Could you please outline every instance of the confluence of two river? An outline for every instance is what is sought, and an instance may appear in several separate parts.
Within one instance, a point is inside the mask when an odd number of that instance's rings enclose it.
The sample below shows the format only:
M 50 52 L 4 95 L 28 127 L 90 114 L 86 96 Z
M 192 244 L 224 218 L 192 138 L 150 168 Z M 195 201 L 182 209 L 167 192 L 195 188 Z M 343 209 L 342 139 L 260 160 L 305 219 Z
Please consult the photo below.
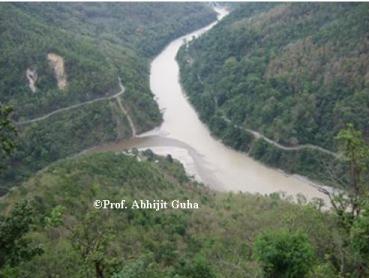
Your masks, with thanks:
M 94 150 L 120 151 L 130 148 L 136 148 L 140 149 L 151 148 L 155 153 L 164 155 L 169 154 L 183 163 L 187 172 L 211 188 L 221 191 L 236 191 L 266 194 L 277 192 L 284 192 L 291 196 L 301 193 L 309 199 L 316 197 L 324 200 L 328 203 L 328 197 L 318 190 L 316 185 L 305 178 L 295 175 L 287 175 L 282 171 L 265 166 L 243 153 L 233 150 L 211 136 L 209 129 L 200 121 L 194 109 L 188 101 L 181 87 L 179 77 L 179 69 L 176 59 L 176 55 L 184 40 L 188 41 L 204 33 L 213 27 L 218 22 L 214 22 L 205 27 L 172 41 L 151 63 L 150 82 L 150 87 L 163 114 L 164 121 L 160 127 L 129 140 L 98 147 Z M 228 13 L 222 9 L 217 9 L 219 20 Z

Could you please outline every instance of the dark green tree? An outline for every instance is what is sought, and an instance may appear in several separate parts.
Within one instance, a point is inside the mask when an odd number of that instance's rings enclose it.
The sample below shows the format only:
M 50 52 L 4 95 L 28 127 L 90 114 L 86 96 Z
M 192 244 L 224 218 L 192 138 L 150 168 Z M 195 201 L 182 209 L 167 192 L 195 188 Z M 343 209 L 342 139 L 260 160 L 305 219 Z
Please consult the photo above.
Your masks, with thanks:
M 267 277 L 287 277 L 291 278 L 296 277 L 296 278 L 305 277 L 313 265 L 314 259 L 314 251 L 306 235 L 301 232 L 290 232 L 286 230 L 282 230 L 280 231 L 270 231 L 260 235 L 256 239 L 254 245 L 254 256 L 262 265 L 265 273 Z
M 15 148 L 14 137 L 16 133 L 15 127 L 13 125 L 10 119 L 9 120 L 9 116 L 13 110 L 10 106 L 5 106 L 0 104 L 0 169 L 5 166 L 4 164 L 4 160 L 8 157 Z
M 369 277 L 369 260 L 368 262 L 369 254 L 369 204 L 368 202 L 363 206 L 363 211 L 361 217 L 357 218 L 353 224 L 350 233 L 350 239 L 351 247 L 353 251 L 355 260 L 355 271 L 358 277 Z
M 42 253 L 42 249 L 37 246 L 33 246 L 31 240 L 26 237 L 27 233 L 32 229 L 32 225 L 35 221 L 32 208 L 27 201 L 19 203 L 14 207 L 9 216 L 0 216 L 0 272 L 5 267 L 14 267 L 18 265 L 22 262 L 31 260 L 34 256 Z
M 216 277 L 215 273 L 202 255 L 198 255 L 192 260 L 183 260 L 176 269 L 176 274 L 174 275 L 176 278 L 179 274 L 179 277 L 206 278 L 211 278 Z

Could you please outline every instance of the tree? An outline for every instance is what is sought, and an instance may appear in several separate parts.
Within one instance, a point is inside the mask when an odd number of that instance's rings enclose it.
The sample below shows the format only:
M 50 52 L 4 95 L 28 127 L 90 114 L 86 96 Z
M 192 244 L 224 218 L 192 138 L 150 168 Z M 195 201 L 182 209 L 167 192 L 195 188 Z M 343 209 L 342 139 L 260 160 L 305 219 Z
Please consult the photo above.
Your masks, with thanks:
M 347 170 L 344 177 L 340 179 L 335 177 L 336 181 L 343 185 L 344 190 L 332 193 L 325 190 L 322 191 L 329 196 L 333 210 L 337 218 L 337 224 L 340 237 L 339 251 L 337 255 L 338 268 L 342 274 L 347 273 L 356 277 L 366 277 L 369 273 L 367 258 L 369 254 L 369 247 L 368 243 L 369 233 L 369 217 L 368 212 L 369 192 L 368 177 L 369 155 L 369 147 L 365 141 L 361 132 L 355 129 L 352 124 L 348 124 L 346 128 L 340 131 L 337 137 L 342 153 L 342 159 L 344 160 Z
M 355 130 L 352 124 L 349 124 L 347 128 L 340 131 L 337 137 L 343 151 L 344 158 L 347 160 L 349 167 L 349 180 L 347 196 L 349 203 L 349 220 L 352 220 L 360 216 L 363 198 L 365 198 L 368 191 L 368 187 L 366 177 L 366 171 L 368 170 L 369 154 L 369 148 L 364 139 L 361 131 Z
M 96 211 L 86 212 L 84 217 L 78 223 L 75 227 L 68 229 L 72 232 L 71 239 L 74 248 L 80 253 L 81 257 L 85 263 L 84 267 L 84 271 L 89 277 L 94 271 L 97 278 L 103 278 L 111 275 L 110 268 L 113 265 L 118 264 L 119 259 L 116 259 L 113 255 L 114 253 L 111 247 L 114 237 L 114 232 L 111 223 L 107 220 L 109 216 Z
M 347 170 L 346 177 L 342 178 L 335 177 L 334 179 L 337 184 L 337 187 L 343 187 L 344 191 L 335 191 L 333 193 L 323 189 L 322 190 L 330 199 L 331 204 L 335 212 L 338 217 L 340 226 L 349 232 L 355 220 L 359 218 L 362 212 L 362 208 L 368 197 L 368 182 L 367 184 L 369 160 L 369 147 L 366 143 L 363 137 L 362 132 L 355 129 L 352 124 L 348 124 L 347 127 L 339 132 L 336 138 L 342 153 L 342 158 Z
M 143 255 L 137 259 L 126 262 L 122 270 L 117 273 L 113 274 L 112 278 L 138 278 L 145 277 L 156 278 L 163 277 L 163 275 L 160 271 L 159 266 L 155 261 L 153 253 L 149 253 Z
M 14 110 L 9 106 L 5 106 L 0 104 L 0 170 L 3 166 L 4 168 L 3 162 L 11 153 L 14 150 L 15 146 L 13 138 L 15 136 L 16 132 L 15 128 L 12 124 L 9 118 L 10 113 Z
M 363 212 L 361 216 L 355 220 L 351 229 L 350 234 L 350 241 L 352 249 L 354 254 L 356 265 L 356 271 L 359 277 L 368 277 L 369 273 L 369 264 L 368 260 L 369 254 L 369 203 L 367 202 L 363 208 Z
M 172 275 L 176 277 L 179 275 L 179 277 L 205 278 L 212 278 L 216 277 L 215 273 L 214 272 L 206 260 L 206 258 L 201 255 L 197 255 L 192 259 L 191 260 L 183 259 L 176 268 L 175 271 L 176 275 Z
M 279 231 L 270 231 L 260 235 L 256 239 L 254 243 L 254 255 L 257 260 L 260 261 L 267 277 L 287 277 L 292 278 L 294 277 L 298 278 L 306 276 L 313 264 L 314 260 L 314 251 L 306 235 L 301 232 L 296 232 L 292 233 L 285 230 Z
M 26 234 L 31 230 L 31 226 L 34 222 L 33 210 L 27 201 L 24 201 L 15 205 L 9 216 L 0 216 L 0 270 L 6 266 L 11 268 L 16 266 L 22 262 L 31 260 L 33 257 L 42 253 L 42 248 L 32 246 L 31 241 L 26 238 Z

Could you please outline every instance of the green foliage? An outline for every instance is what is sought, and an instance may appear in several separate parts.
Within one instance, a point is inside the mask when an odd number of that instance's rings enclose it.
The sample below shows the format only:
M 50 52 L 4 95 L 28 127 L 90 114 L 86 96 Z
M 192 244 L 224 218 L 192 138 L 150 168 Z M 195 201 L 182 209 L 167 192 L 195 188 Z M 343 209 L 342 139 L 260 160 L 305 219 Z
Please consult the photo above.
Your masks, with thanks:
M 0 83 L 0 101 L 12 104 L 15 108 L 15 118 L 33 118 L 59 108 L 116 92 L 118 89 L 116 77 L 120 76 L 128 90 L 134 92 L 136 105 L 140 102 L 152 102 L 157 115 L 158 110 L 151 97 L 148 87 L 147 77 L 149 57 L 156 54 L 172 39 L 209 22 L 214 18 L 214 13 L 203 4 L 137 4 L 132 3 L 120 4 L 64 4 L 60 3 L 31 5 L 23 3 L 13 4 L 3 3 L 0 10 L 2 31 L 1 40 L 0 72 L 3 77 Z M 68 84 L 65 90 L 58 89 L 52 68 L 48 64 L 47 53 L 55 53 L 63 57 Z M 37 71 L 36 92 L 32 94 L 25 74 L 27 68 Z
M 11 139 L 12 135 L 15 133 L 15 129 L 10 120 L 9 117 L 10 113 L 14 110 L 12 108 L 8 106 L 4 106 L 4 108 L 1 104 L 0 109 L 0 145 L 1 157 L 5 156 L 3 155 L 8 155 L 12 152 L 15 147 L 14 143 Z
M 368 206 L 368 182 L 369 148 L 363 137 L 362 133 L 354 128 L 350 123 L 347 127 L 339 132 L 337 139 L 344 155 L 344 158 L 347 164 L 347 183 L 345 191 L 336 193 L 328 193 L 337 221 L 338 230 L 342 241 L 340 245 L 341 255 L 339 258 L 339 267 L 340 273 L 349 273 L 354 277 L 367 277 L 369 274 L 368 254 L 369 249 L 367 244 L 369 235 Z
M 153 254 L 149 254 L 141 257 L 133 261 L 129 262 L 127 262 L 123 269 L 119 272 L 114 274 L 111 278 L 134 278 L 149 277 L 158 278 L 162 277 L 159 270 L 159 266 L 155 263 Z
M 183 277 L 202 278 L 212 278 L 216 277 L 216 275 L 212 269 L 211 269 L 203 256 L 197 255 L 193 260 L 180 262 L 179 264 L 176 268 L 174 276 L 177 277 Z
M 84 263 L 82 268 L 84 268 L 83 272 L 87 273 L 91 272 L 91 269 L 95 269 L 96 277 L 104 277 L 106 273 L 110 273 L 112 267 L 120 261 L 119 258 L 115 258 L 114 248 L 110 247 L 114 239 L 113 226 L 109 223 L 105 222 L 104 214 L 102 214 L 97 211 L 92 211 L 83 216 L 81 220 L 72 229 L 71 242 L 73 247 L 80 255 Z
M 0 102 L 5 105 L 11 104 L 15 109 L 11 116 L 16 122 L 39 117 L 61 108 L 102 97 L 111 96 L 119 91 L 118 76 L 126 89 L 121 99 L 133 122 L 138 133 L 149 130 L 161 123 L 162 117 L 160 112 L 149 88 L 149 61 L 156 54 L 172 39 L 206 24 L 215 19 L 215 13 L 206 5 L 199 3 L 74 3 L 70 4 L 60 3 L 2 3 L 0 7 L 0 76 Z M 40 122 L 18 126 L 19 137 L 16 142 L 17 150 L 10 159 L 4 156 L 3 149 L 7 152 L 12 148 L 10 142 L 3 139 L 4 132 L 11 133 L 10 124 L 0 130 L 1 146 L 0 155 L 1 163 L 10 166 L 0 173 L 0 195 L 5 194 L 11 186 L 17 185 L 36 171 L 55 161 L 80 152 L 96 145 L 130 137 L 131 131 L 127 120 L 114 99 L 90 104 L 54 115 Z M 67 85 L 65 89 L 58 88 L 54 72 L 47 59 L 48 53 L 55 53 L 63 58 Z M 37 72 L 36 91 L 32 93 L 26 76 L 27 68 Z M 11 112 L 7 108 L 0 113 L 1 120 Z
M 17 149 L 10 158 L 4 161 L 10 166 L 0 174 L 1 181 L 0 194 L 3 194 L 11 187 L 27 178 L 36 171 L 59 159 L 72 155 L 92 146 L 117 139 L 128 138 L 131 134 L 126 117 L 121 113 L 119 114 L 115 112 L 113 104 L 108 102 L 102 103 L 95 103 L 82 108 L 69 111 L 69 113 L 61 113 L 53 116 L 46 120 L 30 124 L 19 128 L 19 134 L 16 140 Z
M 351 173 L 356 175 L 358 177 L 352 177 L 356 180 L 352 180 L 352 182 L 357 182 L 359 186 L 363 184 L 365 180 L 359 180 L 363 178 L 362 174 L 368 169 L 369 157 L 369 147 L 365 141 L 364 137 L 361 131 L 355 129 L 352 124 L 348 124 L 346 128 L 341 130 L 338 134 L 336 138 L 342 151 L 345 160 L 352 164 L 353 167 L 356 168 L 357 173 Z M 364 192 L 358 192 L 359 194 Z
M 14 110 L 12 108 L 8 106 L 4 106 L 0 104 L 0 170 L 6 166 L 2 164 L 4 163 L 4 161 L 11 153 L 15 148 L 14 138 L 16 134 L 16 132 L 15 128 L 11 122 L 9 118 L 10 113 Z
M 367 45 L 369 11 L 367 3 L 356 4 L 342 3 L 329 4 L 323 3 L 284 3 L 280 4 L 248 3 L 237 4 L 231 13 L 208 33 L 182 47 L 178 54 L 181 72 L 181 80 L 190 100 L 204 122 L 208 124 L 212 132 L 227 144 L 238 149 L 239 145 L 239 134 L 229 131 L 231 124 L 255 130 L 284 145 L 291 146 L 306 144 L 314 144 L 333 151 L 337 151 L 335 136 L 350 121 L 367 136 L 369 116 L 369 100 L 367 76 L 369 69 Z M 333 157 L 307 152 L 283 152 L 272 150 L 274 158 L 260 157 L 270 165 L 316 178 L 315 173 L 323 164 L 334 164 Z M 232 123 L 221 122 L 222 117 L 228 118 Z M 268 150 L 275 148 L 271 145 Z
M 11 268 L 15 267 L 22 262 L 31 260 L 33 257 L 42 253 L 42 249 L 36 246 L 32 246 L 31 240 L 26 237 L 27 233 L 31 230 L 32 225 L 34 222 L 34 213 L 29 203 L 24 201 L 15 205 L 9 216 L 0 216 L 0 275 L 1 273 L 1 269 L 8 267 L 7 271 Z
M 355 219 L 359 218 L 363 210 L 363 206 L 366 204 L 368 196 L 368 185 L 369 147 L 365 141 L 362 133 L 354 128 L 352 124 L 348 124 L 347 128 L 341 130 L 336 138 L 342 151 L 347 167 L 347 184 L 345 187 L 346 191 L 336 195 L 331 198 L 332 204 L 339 218 L 342 227 L 348 231 L 350 230 Z
M 20 200 L 31 199 L 35 211 L 41 220 L 34 223 L 36 229 L 27 232 L 25 236 L 33 241 L 33 245 L 42 245 L 45 253 L 10 269 L 4 268 L 3 272 L 26 276 L 31 273 L 39 277 L 45 277 L 51 273 L 64 277 L 106 276 L 127 277 L 138 277 L 148 275 L 155 277 L 263 277 L 263 272 L 270 277 L 334 277 L 352 274 L 364 278 L 368 271 L 367 258 L 368 217 L 363 195 L 360 207 L 360 217 L 351 218 L 348 228 L 342 225 L 342 220 L 347 218 L 336 210 L 328 213 L 321 211 L 321 206 L 299 195 L 300 206 L 287 202 L 288 196 L 276 193 L 268 197 L 231 193 L 227 194 L 211 192 L 187 178 L 181 165 L 175 160 L 157 156 L 150 151 L 140 152 L 136 151 L 129 155 L 111 153 L 80 156 L 53 164 L 20 187 L 10 192 L 0 203 L 0 208 L 3 212 Z M 93 206 L 93 201 L 106 199 L 114 201 L 127 200 L 128 206 L 134 200 L 191 200 L 199 203 L 200 210 L 162 210 L 157 212 L 149 210 L 96 210 Z
M 261 139 L 253 140 L 252 146 L 249 152 L 250 156 L 272 167 L 280 168 L 289 173 L 298 173 L 301 175 L 306 176 L 314 180 L 322 181 L 332 186 L 337 187 L 338 185 L 330 179 L 330 171 L 334 170 L 340 176 L 344 174 L 344 163 L 333 158 L 331 155 L 323 153 L 317 150 L 306 149 L 295 151 L 285 151 L 278 148 Z
M 55 163 L 6 195 L 0 202 L 0 209 L 2 213 L 10 206 L 19 200 L 31 200 L 36 214 L 43 220 L 36 224 L 38 228 L 26 234 L 37 244 L 43 246 L 44 254 L 35 257 L 29 262 L 24 262 L 14 269 L 21 277 L 33 276 L 46 277 L 51 274 L 62 277 L 89 277 L 98 275 L 124 277 L 142 277 L 149 274 L 157 277 L 262 277 L 261 270 L 257 262 L 251 255 L 253 242 L 256 236 L 266 230 L 287 229 L 305 231 L 318 254 L 317 262 L 323 264 L 326 260 L 320 255 L 334 253 L 335 247 L 326 243 L 331 241 L 334 219 L 331 215 L 323 213 L 309 205 L 300 206 L 289 203 L 281 196 L 275 199 L 247 194 L 230 194 L 216 193 L 186 178 L 183 166 L 176 161 L 154 155 L 151 160 L 140 152 L 136 152 L 135 156 L 111 153 L 84 155 Z M 200 210 L 134 210 L 104 209 L 98 210 L 93 207 L 93 201 L 106 199 L 113 201 L 127 200 L 128 206 L 134 200 L 189 200 L 199 203 Z
M 334 268 L 331 263 L 325 263 L 323 264 L 317 265 L 309 272 L 308 277 L 315 278 L 334 278 L 338 277 L 337 274 L 336 270 Z
M 369 274 L 368 268 L 369 270 L 369 264 L 368 260 L 369 254 L 369 217 L 368 204 L 362 208 L 364 209 L 363 215 L 354 222 L 350 232 L 351 244 L 354 251 L 354 254 L 356 258 L 356 264 L 358 265 L 357 270 L 359 270 L 358 274 L 365 275 Z
M 247 132 L 238 127 L 233 126 L 228 124 L 220 117 L 213 117 L 210 123 L 210 127 L 213 134 L 220 137 L 225 144 L 230 146 L 236 149 L 244 152 L 248 152 L 253 141 L 253 136 Z
M 51 227 L 56 227 L 64 223 L 62 218 L 65 208 L 62 206 L 59 205 L 52 209 L 50 216 L 46 217 L 45 218 L 46 226 Z
M 257 237 L 254 244 L 254 255 L 263 265 L 267 277 L 287 277 L 292 278 L 305 277 L 309 271 L 314 261 L 314 251 L 305 233 L 297 232 L 295 233 L 284 230 L 278 232 L 274 231 L 265 233 Z

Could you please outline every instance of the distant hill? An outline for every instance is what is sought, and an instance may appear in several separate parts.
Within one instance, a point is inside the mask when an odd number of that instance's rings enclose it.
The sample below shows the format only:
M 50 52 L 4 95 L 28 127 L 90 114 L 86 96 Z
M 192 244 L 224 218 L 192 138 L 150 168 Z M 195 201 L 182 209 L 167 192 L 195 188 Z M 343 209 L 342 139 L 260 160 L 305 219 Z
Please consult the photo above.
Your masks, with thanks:
M 161 115 L 149 88 L 149 60 L 156 54 L 172 39 L 202 26 L 215 19 L 215 12 L 206 4 L 156 3 L 41 3 L 1 3 L 0 11 L 0 103 L 14 106 L 13 120 L 17 122 L 22 122 L 44 116 L 57 110 L 100 98 L 106 98 L 118 93 L 121 89 L 117 78 L 120 78 L 125 89 L 124 94 L 120 98 L 138 133 L 151 129 L 161 123 Z M 0 178 L 1 184 L 0 194 L 4 193 L 12 182 L 20 180 L 51 162 L 100 143 L 130 137 L 132 133 L 127 117 L 122 111 L 116 99 L 108 99 L 104 101 L 84 105 L 78 108 L 59 113 L 33 123 L 18 125 L 19 139 L 14 157 L 8 162 L 9 168 Z
M 291 3 L 279 4 L 239 3 L 228 17 L 202 37 L 182 48 L 178 56 L 181 66 L 181 78 L 186 91 L 202 120 L 209 124 L 210 129 L 228 144 L 238 149 L 251 152 L 253 156 L 269 164 L 294 172 L 306 173 L 317 170 L 320 166 L 310 167 L 313 163 L 317 164 L 325 154 L 311 149 L 293 153 L 284 151 L 259 141 L 255 150 L 252 146 L 250 134 L 240 129 L 252 129 L 287 147 L 311 144 L 333 151 L 337 151 L 335 137 L 340 129 L 350 122 L 369 137 L 369 40 L 369 5 L 365 3 Z M 234 126 L 241 127 L 234 131 Z

